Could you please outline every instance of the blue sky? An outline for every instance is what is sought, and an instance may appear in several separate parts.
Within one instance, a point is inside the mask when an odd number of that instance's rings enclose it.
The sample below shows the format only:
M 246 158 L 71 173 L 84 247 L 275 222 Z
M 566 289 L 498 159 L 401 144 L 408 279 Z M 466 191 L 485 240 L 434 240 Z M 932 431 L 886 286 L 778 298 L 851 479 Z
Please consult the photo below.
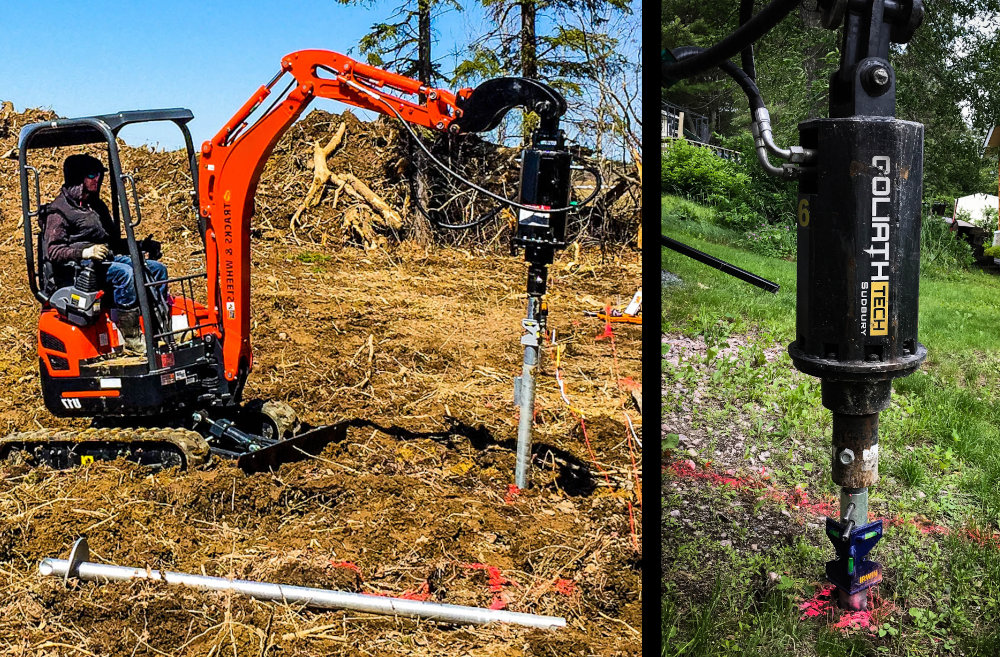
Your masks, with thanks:
M 29 107 L 50 108 L 62 116 L 78 116 L 132 109 L 188 107 L 196 117 L 190 125 L 196 145 L 216 132 L 256 89 L 277 73 L 282 56 L 297 50 L 319 48 L 357 56 L 357 43 L 373 23 L 387 20 L 399 2 L 375 2 L 370 9 L 342 5 L 334 0 L 288 0 L 280 3 L 257 0 L 161 0 L 157 2 L 86 0 L 82 2 L 9 0 L 4 3 L 4 33 L 0 41 L 0 100 L 11 100 L 19 111 Z M 471 1 L 467 12 L 447 12 L 434 24 L 440 38 L 435 57 L 455 49 L 483 18 Z M 156 142 L 170 149 L 182 145 L 175 127 L 122 133 L 128 142 Z M 319 99 L 311 106 L 340 112 L 345 106 Z M 442 69 L 451 70 L 454 59 L 446 57 Z

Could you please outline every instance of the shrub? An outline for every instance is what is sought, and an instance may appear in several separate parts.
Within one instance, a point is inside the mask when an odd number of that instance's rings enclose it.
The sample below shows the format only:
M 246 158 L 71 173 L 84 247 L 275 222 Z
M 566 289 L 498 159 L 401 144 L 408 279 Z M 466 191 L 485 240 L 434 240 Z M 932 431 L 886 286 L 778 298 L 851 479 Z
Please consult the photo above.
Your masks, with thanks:
M 921 229 L 921 273 L 935 272 L 940 273 L 946 273 L 959 269 L 970 269 L 974 261 L 972 247 L 966 240 L 961 238 L 958 233 L 951 230 L 949 224 L 945 223 L 941 217 L 930 215 L 923 218 Z
M 998 227 L 998 209 L 993 207 L 984 208 L 983 219 L 980 226 L 988 232 L 987 241 L 992 245 L 993 235 Z
M 669 222 L 678 221 L 692 221 L 704 224 L 712 224 L 717 223 L 717 213 L 715 209 L 675 195 L 661 195 L 661 211 L 662 219 Z
M 741 158 L 737 165 L 745 175 L 748 181 L 744 196 L 744 201 L 750 211 L 763 218 L 766 223 L 794 226 L 798 195 L 797 185 L 795 181 L 777 178 L 767 173 L 758 162 L 752 137 L 747 131 L 737 136 L 723 140 L 723 146 L 741 152 Z
M 747 231 L 745 235 L 745 239 L 741 245 L 749 250 L 766 256 L 790 259 L 795 257 L 797 246 L 797 229 L 786 222 L 774 224 L 760 222 L 758 226 Z
M 693 145 L 685 140 L 678 139 L 671 142 L 662 153 L 661 188 L 662 193 L 679 195 L 717 208 L 727 213 L 743 211 L 743 201 L 749 181 L 748 177 L 733 163 L 718 157 L 709 149 Z
M 720 158 L 709 149 L 693 145 L 685 140 L 676 140 L 667 146 L 662 156 L 661 183 L 663 192 L 695 200 L 716 210 L 715 224 L 745 234 L 740 242 L 748 249 L 766 255 L 787 258 L 795 255 L 795 209 L 797 201 L 797 188 L 794 182 L 775 178 L 767 174 L 757 161 L 751 136 L 746 133 L 723 142 L 724 147 L 739 151 L 742 157 L 738 162 Z

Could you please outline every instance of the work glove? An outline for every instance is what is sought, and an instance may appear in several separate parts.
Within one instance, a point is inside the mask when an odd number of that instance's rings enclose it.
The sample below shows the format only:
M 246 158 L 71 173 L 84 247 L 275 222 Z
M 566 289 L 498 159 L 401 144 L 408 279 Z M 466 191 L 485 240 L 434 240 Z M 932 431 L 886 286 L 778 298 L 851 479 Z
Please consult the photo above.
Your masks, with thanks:
M 109 256 L 111 252 L 107 244 L 95 244 L 83 249 L 82 254 L 82 259 L 105 260 Z
M 161 243 L 153 239 L 151 234 L 139 242 L 140 250 L 146 253 L 149 259 L 158 260 L 162 257 L 162 250 Z

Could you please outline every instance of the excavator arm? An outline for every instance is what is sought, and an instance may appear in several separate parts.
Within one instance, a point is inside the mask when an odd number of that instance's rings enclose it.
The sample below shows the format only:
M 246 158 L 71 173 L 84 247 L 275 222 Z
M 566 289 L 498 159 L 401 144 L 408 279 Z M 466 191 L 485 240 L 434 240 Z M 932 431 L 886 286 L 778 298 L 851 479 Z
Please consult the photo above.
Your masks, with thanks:
M 260 87 L 214 137 L 202 144 L 199 168 L 199 203 L 205 234 L 210 321 L 220 327 L 225 379 L 240 382 L 253 366 L 250 342 L 250 222 L 254 212 L 254 197 L 263 167 L 278 140 L 316 97 L 337 100 L 359 108 L 390 115 L 430 129 L 460 133 L 492 130 L 509 110 L 519 105 L 538 113 L 544 127 L 558 133 L 558 118 L 567 110 L 563 97 L 545 84 L 519 78 L 501 78 L 488 81 L 476 89 L 461 89 L 456 93 L 428 86 L 416 80 L 366 65 L 334 52 L 319 50 L 303 50 L 284 56 L 279 73 L 268 83 Z M 287 74 L 293 78 L 288 87 L 253 122 L 249 120 Z

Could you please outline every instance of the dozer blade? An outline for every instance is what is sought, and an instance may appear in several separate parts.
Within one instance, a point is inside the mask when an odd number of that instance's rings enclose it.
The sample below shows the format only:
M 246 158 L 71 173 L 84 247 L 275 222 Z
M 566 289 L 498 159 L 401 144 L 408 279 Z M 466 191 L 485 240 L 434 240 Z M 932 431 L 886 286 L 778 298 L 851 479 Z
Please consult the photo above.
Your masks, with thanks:
M 277 469 L 281 464 L 295 462 L 319 455 L 329 443 L 342 441 L 346 436 L 347 430 L 353 423 L 345 421 L 337 424 L 320 426 L 298 434 L 268 447 L 244 454 L 237 459 L 237 466 L 249 474 Z
M 43 429 L 34 431 L 14 433 L 0 439 L 0 459 L 6 459 L 20 452 L 33 463 L 44 464 L 57 469 L 64 469 L 87 464 L 97 460 L 112 460 L 120 458 L 159 469 L 171 467 L 190 468 L 206 463 L 210 458 L 209 446 L 203 437 L 195 431 L 172 428 L 89 428 L 81 431 Z

